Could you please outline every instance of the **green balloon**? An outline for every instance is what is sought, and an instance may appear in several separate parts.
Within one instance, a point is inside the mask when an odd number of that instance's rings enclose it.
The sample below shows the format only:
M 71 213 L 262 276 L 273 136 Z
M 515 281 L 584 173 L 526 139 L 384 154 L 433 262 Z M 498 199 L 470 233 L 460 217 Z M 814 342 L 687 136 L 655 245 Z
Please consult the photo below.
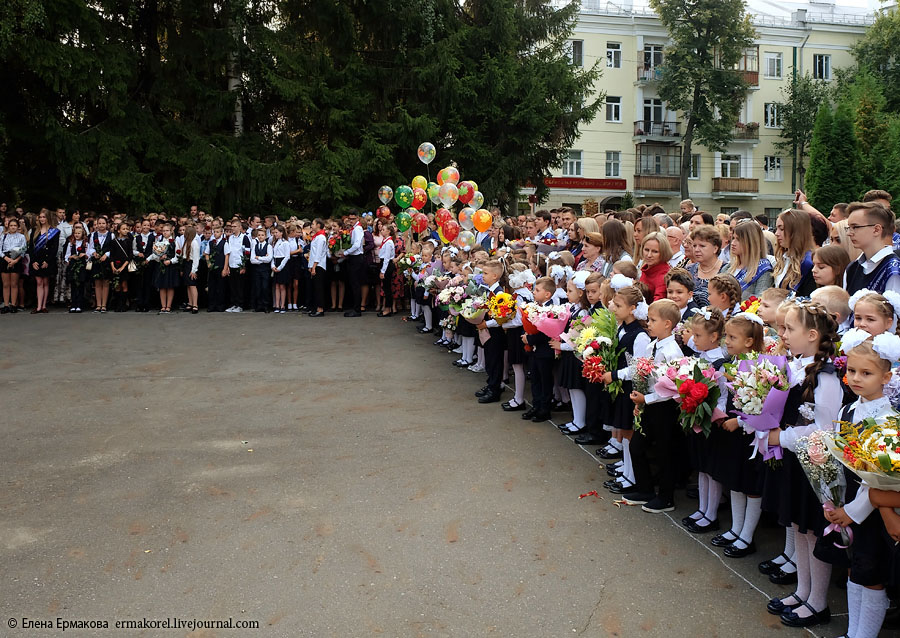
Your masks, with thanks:
M 433 182 L 429 182 L 426 191 L 429 198 L 433 204 L 437 205 L 440 203 L 439 194 L 439 185 Z
M 398 214 L 395 221 L 398 229 L 401 233 L 407 231 L 410 227 L 412 223 L 412 219 L 411 215 L 404 211 Z
M 409 208 L 413 201 L 414 195 L 412 188 L 406 185 L 404 185 L 397 188 L 394 193 L 394 198 L 398 205 L 403 209 Z

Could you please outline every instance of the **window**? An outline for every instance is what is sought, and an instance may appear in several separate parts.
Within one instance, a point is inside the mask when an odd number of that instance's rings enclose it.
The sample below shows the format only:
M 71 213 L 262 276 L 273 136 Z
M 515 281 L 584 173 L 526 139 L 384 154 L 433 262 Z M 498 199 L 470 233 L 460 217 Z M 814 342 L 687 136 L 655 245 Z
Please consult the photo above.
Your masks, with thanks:
M 778 106 L 778 103 L 764 103 L 764 126 L 767 128 L 781 128 L 781 124 Z
M 822 54 L 813 55 L 813 79 L 831 80 L 831 74 L 830 55 Z
M 622 154 L 618 151 L 606 151 L 606 164 L 605 177 L 620 177 L 620 169 L 621 163 L 620 158 Z
M 772 79 L 782 79 L 782 53 L 766 52 L 764 55 L 764 77 Z
M 607 42 L 607 68 L 621 68 L 622 56 L 622 47 L 621 43 L 615 42 Z
M 578 150 L 570 150 L 568 156 L 563 165 L 563 176 L 570 177 L 578 177 L 582 176 L 582 151 Z
M 701 154 L 692 154 L 691 157 L 690 171 L 688 179 L 696 180 L 700 178 Z
M 740 210 L 736 207 L 720 207 L 720 213 L 723 214 L 730 215 Z
M 606 122 L 621 122 L 621 104 L 622 98 L 618 96 L 607 96 L 606 101 Z
M 726 178 L 737 178 L 741 177 L 741 155 L 725 154 L 721 155 L 720 168 L 721 177 Z
M 644 67 L 648 69 L 661 66 L 663 57 L 663 45 L 645 45 L 644 54 Z
M 765 208 L 764 211 L 770 225 L 774 225 L 775 221 L 776 221 L 778 216 L 783 212 L 783 208 Z
M 579 67 L 583 66 L 583 40 L 571 40 L 570 63 Z
M 778 156 L 764 156 L 764 165 L 765 181 L 783 181 L 782 162 L 782 158 Z

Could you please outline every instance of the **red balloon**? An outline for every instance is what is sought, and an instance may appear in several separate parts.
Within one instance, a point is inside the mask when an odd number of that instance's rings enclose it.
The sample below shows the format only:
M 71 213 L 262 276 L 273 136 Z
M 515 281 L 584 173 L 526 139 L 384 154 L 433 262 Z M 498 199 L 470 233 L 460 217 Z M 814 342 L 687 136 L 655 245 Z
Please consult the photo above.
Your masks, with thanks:
M 423 213 L 419 212 L 413 215 L 412 223 L 411 227 L 414 232 L 419 233 L 423 232 L 427 228 L 428 220 L 427 216 Z
M 439 227 L 443 227 L 447 222 L 452 220 L 453 217 L 449 210 L 442 208 L 436 212 L 435 217 L 435 221 Z
M 420 210 L 424 207 L 428 200 L 427 194 L 425 190 L 421 188 L 414 188 L 413 190 L 414 196 L 411 206 L 417 210 Z
M 376 214 L 378 218 L 386 219 L 390 217 L 391 214 L 389 206 L 383 205 L 377 208 Z
M 455 240 L 459 234 L 460 230 L 460 224 L 454 220 L 450 219 L 443 225 L 442 230 L 443 237 L 448 241 L 446 242 L 451 242 Z
M 463 204 L 469 204 L 474 196 L 475 190 L 474 185 L 468 181 L 463 181 L 458 184 L 458 200 Z

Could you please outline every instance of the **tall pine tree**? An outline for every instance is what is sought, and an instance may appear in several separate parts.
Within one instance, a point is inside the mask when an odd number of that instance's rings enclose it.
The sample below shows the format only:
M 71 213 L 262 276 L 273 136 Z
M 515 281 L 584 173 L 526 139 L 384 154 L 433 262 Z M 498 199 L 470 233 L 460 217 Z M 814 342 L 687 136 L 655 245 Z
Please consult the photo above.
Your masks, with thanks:
M 834 193 L 832 187 L 832 129 L 833 119 L 831 106 L 826 102 L 820 106 L 816 117 L 811 139 L 809 167 L 806 176 L 806 192 L 808 200 L 817 208 L 821 210 L 830 210 L 831 206 L 840 200 L 834 199 Z

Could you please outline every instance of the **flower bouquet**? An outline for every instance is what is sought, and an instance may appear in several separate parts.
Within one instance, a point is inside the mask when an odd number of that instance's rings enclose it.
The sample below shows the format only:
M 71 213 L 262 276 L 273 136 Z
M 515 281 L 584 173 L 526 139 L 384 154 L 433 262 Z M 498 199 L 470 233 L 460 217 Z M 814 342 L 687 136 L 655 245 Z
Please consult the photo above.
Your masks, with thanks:
M 477 325 L 483 322 L 488 312 L 487 299 L 485 295 L 481 295 L 467 298 L 462 304 L 460 314 L 463 318 L 470 323 Z
M 582 369 L 583 376 L 590 381 L 596 383 L 597 374 L 599 364 L 605 366 L 604 372 L 616 366 L 620 353 L 618 346 L 617 325 L 615 317 L 609 309 L 600 309 L 591 316 L 591 325 L 582 330 L 576 342 L 576 356 L 580 357 L 585 364 Z M 622 390 L 622 381 L 616 380 L 606 386 L 612 400 L 616 399 Z
M 344 250 L 349 249 L 352 245 L 352 236 L 351 231 L 343 228 L 340 232 L 340 240 L 339 242 L 340 250 Z
M 401 257 L 397 262 L 397 269 L 399 273 L 408 279 L 411 278 L 412 273 L 420 268 L 422 261 L 420 256 L 412 253 L 408 253 Z
M 568 321 L 572 313 L 567 304 L 562 305 L 544 306 L 537 306 L 533 311 L 529 310 L 529 319 L 536 328 L 551 339 L 557 340 L 565 329 Z
M 838 434 L 827 434 L 825 439 L 829 450 L 834 457 L 852 471 L 869 486 L 883 490 L 900 492 L 900 416 L 891 416 L 880 424 L 873 419 L 867 419 L 857 426 L 847 422 L 841 422 Z
M 503 292 L 495 295 L 487 300 L 487 304 L 488 310 L 492 319 L 501 325 L 512 319 L 516 315 L 517 305 L 514 297 L 508 293 Z
M 439 322 L 439 326 L 443 329 L 449 331 L 455 331 L 457 327 L 458 319 L 458 315 L 453 315 L 451 314 L 444 318 Z
M 341 240 L 339 235 L 333 235 L 327 239 L 327 246 L 329 251 L 331 255 L 335 255 L 342 250 Z
M 846 482 L 840 462 L 832 455 L 828 453 L 826 432 L 816 431 L 807 436 L 801 437 L 796 441 L 796 454 L 799 462 L 817 497 L 826 511 L 831 511 L 844 505 Z M 844 550 L 852 543 L 853 535 L 851 530 L 831 523 L 825 530 L 823 536 L 835 531 L 840 533 L 843 544 L 834 544 Z
M 447 307 L 451 315 L 458 315 L 462 307 L 463 302 L 469 298 L 466 288 L 462 286 L 449 286 L 440 291 L 437 298 L 439 305 Z
M 771 459 L 782 460 L 782 451 L 780 446 L 768 447 L 768 432 L 779 427 L 790 386 L 786 358 L 761 354 L 755 361 L 745 360 L 740 361 L 735 372 L 734 379 L 729 385 L 734 397 L 735 407 L 744 422 L 754 435 L 753 452 L 750 458 L 754 458 L 758 452 L 763 453 L 763 459 L 767 461 Z
M 652 358 L 642 357 L 631 357 L 629 364 L 632 371 L 632 382 L 634 391 L 644 394 L 649 393 L 655 382 L 653 378 L 656 372 L 656 364 Z M 634 416 L 634 431 L 641 432 L 641 414 L 644 408 L 644 403 L 638 408 L 638 414 Z
M 591 383 L 602 383 L 603 374 L 608 370 L 602 357 L 598 355 L 591 355 L 583 358 L 582 371 L 582 376 Z
M 716 371 L 708 362 L 698 360 L 694 366 L 691 378 L 675 381 L 681 398 L 681 411 L 680 420 L 682 427 L 686 432 L 691 431 L 708 437 L 712 427 L 712 421 L 727 416 L 716 407 L 721 391 L 718 384 L 718 380 L 721 376 L 721 372 Z
M 760 299 L 755 296 L 751 296 L 740 304 L 740 308 L 741 312 L 746 312 L 752 314 L 758 314 L 758 310 L 761 303 Z

